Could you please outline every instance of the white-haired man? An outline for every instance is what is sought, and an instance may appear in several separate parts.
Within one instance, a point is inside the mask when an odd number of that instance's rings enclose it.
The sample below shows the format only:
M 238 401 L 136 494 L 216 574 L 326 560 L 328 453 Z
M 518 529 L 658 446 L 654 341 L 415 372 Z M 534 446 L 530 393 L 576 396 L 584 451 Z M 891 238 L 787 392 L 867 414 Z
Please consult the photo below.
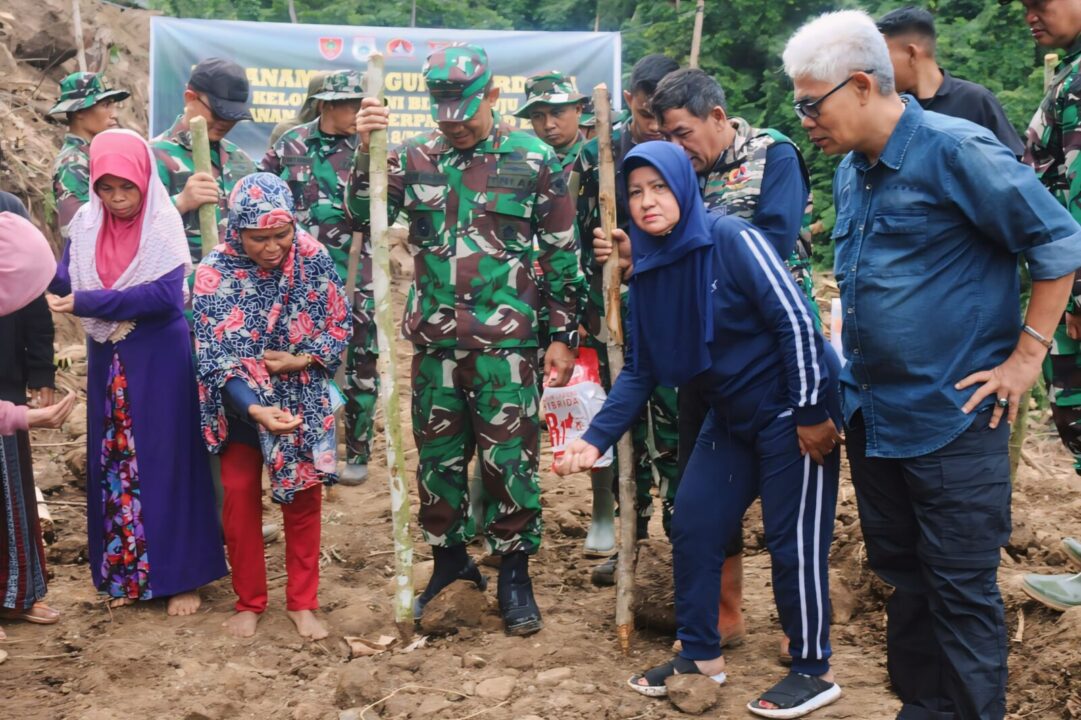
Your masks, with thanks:
M 802 27 L 789 41 L 784 52 L 785 70 L 795 83 L 795 109 L 814 144 L 829 155 L 846 154 L 834 178 L 836 269 L 844 315 L 843 346 L 847 364 L 841 375 L 847 446 L 869 564 L 895 590 L 888 603 L 887 654 L 891 683 L 903 702 L 898 719 L 999 720 L 1005 716 L 1006 638 L 1003 604 L 995 581 L 1000 551 L 1010 533 L 1010 486 L 1007 438 L 1020 398 L 1037 377 L 1081 257 L 1081 229 L 1023 165 L 985 129 L 966 121 L 923 110 L 913 98 L 896 94 L 888 48 L 871 18 L 861 11 L 825 14 Z M 1035 282 L 1024 325 L 1020 325 L 1017 254 L 1025 255 Z

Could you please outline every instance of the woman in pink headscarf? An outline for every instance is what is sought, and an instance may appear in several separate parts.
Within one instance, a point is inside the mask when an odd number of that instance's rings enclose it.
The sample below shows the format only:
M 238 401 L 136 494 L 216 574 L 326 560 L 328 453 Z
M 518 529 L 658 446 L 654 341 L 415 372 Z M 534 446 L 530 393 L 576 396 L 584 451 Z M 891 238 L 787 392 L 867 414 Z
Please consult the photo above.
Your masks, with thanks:
M 109 130 L 96 136 L 90 146 L 91 195 L 69 225 L 70 242 L 51 289 L 50 308 L 79 316 L 88 336 L 88 546 L 92 577 L 99 591 L 109 596 L 114 607 L 167 596 L 169 615 L 190 615 L 200 607 L 198 588 L 227 574 L 207 454 L 199 433 L 199 413 L 189 332 L 183 313 L 186 279 L 192 268 L 183 224 L 156 172 L 151 150 L 142 138 L 127 130 Z

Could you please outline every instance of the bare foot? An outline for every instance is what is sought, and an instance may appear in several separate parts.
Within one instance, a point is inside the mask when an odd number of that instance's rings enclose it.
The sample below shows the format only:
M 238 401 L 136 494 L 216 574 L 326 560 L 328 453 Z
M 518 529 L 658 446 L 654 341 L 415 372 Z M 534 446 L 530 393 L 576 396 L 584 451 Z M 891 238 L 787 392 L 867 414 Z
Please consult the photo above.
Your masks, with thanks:
M 167 605 L 167 614 L 171 616 L 188 616 L 194 614 L 198 610 L 201 605 L 201 599 L 197 591 L 189 591 L 191 592 L 180 593 L 169 598 Z
M 329 634 L 325 626 L 319 621 L 311 610 L 302 610 L 300 611 L 287 611 L 287 614 L 293 622 L 299 634 L 303 637 L 313 640 L 318 640 L 326 638 Z
M 228 634 L 235 637 L 242 638 L 252 637 L 255 633 L 260 616 L 259 614 L 249 611 L 241 611 L 236 613 L 224 622 L 222 624 Z
M 111 598 L 108 603 L 108 607 L 112 609 L 116 609 L 127 606 L 133 605 L 137 599 L 125 597 L 123 598 Z

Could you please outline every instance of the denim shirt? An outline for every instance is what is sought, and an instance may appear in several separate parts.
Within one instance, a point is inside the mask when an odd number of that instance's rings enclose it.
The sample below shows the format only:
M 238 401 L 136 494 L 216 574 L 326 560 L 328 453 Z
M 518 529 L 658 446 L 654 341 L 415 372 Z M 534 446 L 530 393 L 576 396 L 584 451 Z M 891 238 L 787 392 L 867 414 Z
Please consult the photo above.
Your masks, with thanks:
M 844 315 L 842 342 L 847 365 L 841 374 L 842 398 L 846 422 L 861 408 L 867 430 L 867 456 L 890 458 L 918 457 L 941 448 L 966 430 L 974 416 L 960 410 L 978 386 L 956 391 L 954 384 L 973 372 L 992 369 L 1006 360 L 1017 344 L 1021 325 L 1017 255 L 1025 255 L 1033 280 L 1055 279 L 1072 273 L 1081 265 L 1081 229 L 1039 182 L 1031 168 L 1020 163 L 989 131 L 970 122 L 927 111 L 906 96 L 906 108 L 877 162 L 872 165 L 862 153 L 850 152 L 839 166 L 834 179 L 835 221 L 835 269 Z M 992 405 L 993 394 L 980 407 Z

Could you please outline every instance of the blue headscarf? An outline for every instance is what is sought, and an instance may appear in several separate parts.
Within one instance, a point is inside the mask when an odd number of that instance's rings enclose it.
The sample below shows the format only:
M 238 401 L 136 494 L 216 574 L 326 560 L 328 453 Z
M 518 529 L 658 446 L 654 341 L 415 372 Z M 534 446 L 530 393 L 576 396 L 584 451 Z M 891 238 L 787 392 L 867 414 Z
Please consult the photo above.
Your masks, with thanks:
M 661 386 L 676 387 L 711 367 L 710 344 L 713 338 L 713 309 L 710 286 L 714 247 L 710 232 L 710 222 L 702 200 L 693 167 L 681 148 L 669 142 L 651 141 L 636 146 L 624 159 L 623 174 L 626 183 L 634 169 L 647 165 L 657 169 L 679 202 L 680 221 L 668 235 L 659 237 L 648 234 L 632 223 L 630 231 L 634 269 L 630 282 L 630 311 L 635 341 L 632 349 L 635 367 L 647 367 Z

